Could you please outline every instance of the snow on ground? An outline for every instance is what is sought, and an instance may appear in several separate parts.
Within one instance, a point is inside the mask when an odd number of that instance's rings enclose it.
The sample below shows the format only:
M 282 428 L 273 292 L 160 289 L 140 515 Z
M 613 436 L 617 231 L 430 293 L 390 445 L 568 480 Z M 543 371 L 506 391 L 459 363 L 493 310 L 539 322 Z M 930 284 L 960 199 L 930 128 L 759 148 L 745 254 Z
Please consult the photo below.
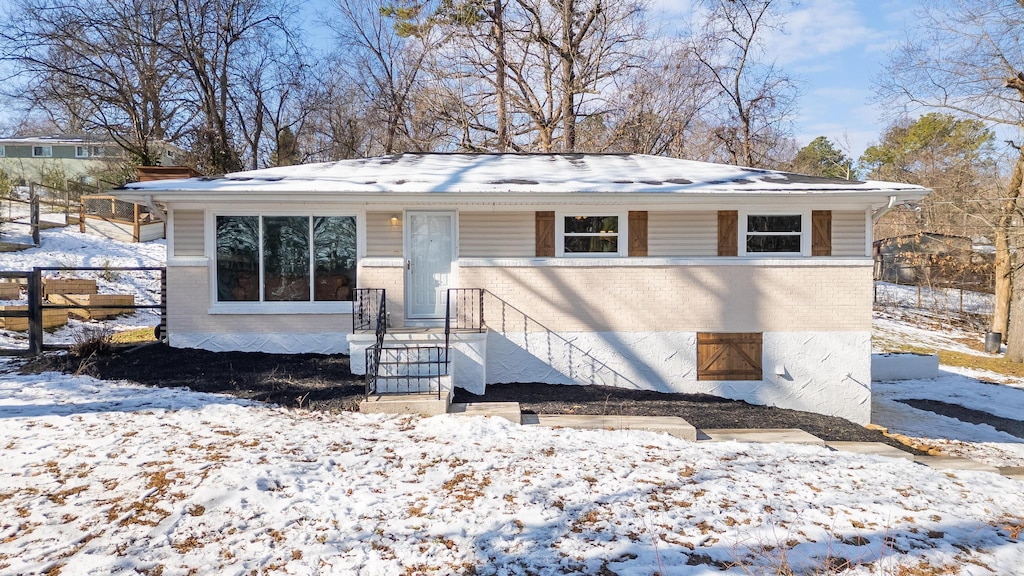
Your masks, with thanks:
M 1024 380 L 992 372 L 941 365 L 939 378 L 888 382 L 872 382 L 872 422 L 887 428 L 891 432 L 909 436 L 919 443 L 935 447 L 947 454 L 968 458 L 999 467 L 1024 467 L 1024 439 L 983 424 L 974 424 L 912 407 L 898 400 L 914 399 L 933 400 L 959 405 L 1005 418 L 1020 420 L 1024 414 Z M 924 309 L 918 308 L 918 288 L 880 283 L 872 334 L 873 352 L 883 352 L 911 348 L 930 350 L 947 350 L 984 357 L 998 356 L 980 351 L 983 341 L 983 331 L 964 327 L 960 310 L 960 290 L 925 289 L 920 290 L 920 302 Z M 991 314 L 993 295 L 963 291 L 963 311 L 968 314 Z
M 1005 418 L 1020 420 L 1024 414 L 1024 382 L 989 372 L 942 366 L 939 378 L 888 382 L 873 382 L 872 387 L 872 422 L 886 428 L 892 433 L 900 433 L 916 439 L 923 444 L 938 447 L 946 454 L 968 458 L 997 467 L 1024 467 L 1024 439 L 998 430 L 987 424 L 974 424 L 912 407 L 898 400 L 903 399 L 935 400 L 959 405 Z
M 57 267 L 61 268 L 94 267 L 108 269 L 94 272 L 50 270 L 44 272 L 45 277 L 79 277 L 96 279 L 100 294 L 133 294 L 137 305 L 158 304 L 161 290 L 159 273 L 154 271 L 142 272 L 117 271 L 112 268 L 155 267 L 164 266 L 166 259 L 166 242 L 162 240 L 140 243 L 127 243 L 79 232 L 76 226 L 40 231 L 40 246 L 21 251 L 0 253 L 0 271 L 28 271 L 35 267 Z M 158 309 L 140 309 L 134 314 L 107 320 L 103 324 L 106 330 L 117 331 L 159 324 L 160 314 Z M 97 327 L 95 322 L 83 322 L 72 319 L 64 326 L 47 332 L 43 337 L 47 344 L 70 344 Z M 27 334 L 23 332 L 0 331 L 0 348 L 26 348 Z M 27 305 L 27 299 L 0 301 L 0 305 Z
M 513 425 L 501 419 L 442 416 L 430 418 L 314 413 L 257 405 L 222 396 L 142 387 L 59 374 L 21 375 L 0 373 L 0 573 L 42 573 L 60 567 L 63 574 L 453 574 L 720 574 L 720 568 L 739 562 L 726 573 L 759 574 L 832 569 L 846 574 L 942 573 L 1013 574 L 1024 564 L 1024 548 L 1017 539 L 1024 524 L 1023 483 L 988 472 L 940 472 L 905 460 L 839 453 L 813 446 L 693 443 L 647 432 L 555 429 Z
M 0 270 L 29 270 L 34 267 L 134 267 L 163 266 L 166 261 L 166 242 L 162 240 L 140 243 L 127 243 L 109 239 L 97 235 L 81 233 L 76 226 L 42 230 L 40 236 L 41 243 L 39 247 L 17 252 L 0 253 Z

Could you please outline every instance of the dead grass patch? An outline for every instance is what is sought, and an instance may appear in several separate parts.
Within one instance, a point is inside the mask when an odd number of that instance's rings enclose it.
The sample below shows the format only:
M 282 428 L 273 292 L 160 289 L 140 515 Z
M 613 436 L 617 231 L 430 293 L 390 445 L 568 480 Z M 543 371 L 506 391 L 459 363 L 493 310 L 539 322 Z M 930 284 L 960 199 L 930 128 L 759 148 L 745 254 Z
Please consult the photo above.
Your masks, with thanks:
M 48 493 L 47 498 L 58 505 L 65 505 L 68 497 L 76 495 L 85 491 L 88 489 L 88 485 L 83 485 L 72 488 L 49 494 Z

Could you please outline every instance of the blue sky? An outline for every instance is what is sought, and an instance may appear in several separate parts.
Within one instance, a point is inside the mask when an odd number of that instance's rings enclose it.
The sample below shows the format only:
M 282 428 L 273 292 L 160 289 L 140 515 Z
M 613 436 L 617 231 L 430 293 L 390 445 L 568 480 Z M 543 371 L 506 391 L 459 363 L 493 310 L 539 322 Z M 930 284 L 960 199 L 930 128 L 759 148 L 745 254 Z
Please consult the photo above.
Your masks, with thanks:
M 874 143 L 891 119 L 886 117 L 882 108 L 872 102 L 872 80 L 881 72 L 890 50 L 905 37 L 905 29 L 914 22 L 914 11 L 919 4 L 917 0 L 800 0 L 793 7 L 784 0 L 777 1 L 784 9 L 786 34 L 771 36 L 769 43 L 769 53 L 782 70 L 799 81 L 801 89 L 794 135 L 800 147 L 819 136 L 829 137 L 856 160 L 868 145 Z M 691 0 L 652 0 L 654 8 L 681 15 L 687 11 Z

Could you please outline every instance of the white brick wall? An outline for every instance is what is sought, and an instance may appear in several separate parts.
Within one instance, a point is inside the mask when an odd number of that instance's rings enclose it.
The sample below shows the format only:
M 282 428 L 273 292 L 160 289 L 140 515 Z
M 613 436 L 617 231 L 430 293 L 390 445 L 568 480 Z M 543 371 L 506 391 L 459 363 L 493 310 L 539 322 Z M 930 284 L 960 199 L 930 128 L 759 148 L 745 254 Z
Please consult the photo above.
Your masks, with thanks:
M 460 286 L 484 288 L 527 314 L 534 321 L 555 331 L 715 331 L 738 332 L 801 331 L 870 331 L 871 311 L 871 265 L 826 267 L 796 266 L 700 266 L 616 267 L 470 267 L 459 269 Z M 493 326 L 496 319 L 488 314 L 487 322 Z

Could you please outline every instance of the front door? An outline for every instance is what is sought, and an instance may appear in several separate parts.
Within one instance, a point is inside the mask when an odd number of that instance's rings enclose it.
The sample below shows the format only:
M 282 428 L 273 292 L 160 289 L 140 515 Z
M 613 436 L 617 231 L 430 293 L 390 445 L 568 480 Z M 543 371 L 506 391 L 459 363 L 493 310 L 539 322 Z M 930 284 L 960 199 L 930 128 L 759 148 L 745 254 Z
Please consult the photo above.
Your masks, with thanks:
M 445 313 L 446 297 L 451 278 L 453 264 L 455 257 L 455 214 L 451 212 L 407 212 L 405 231 L 406 274 L 405 278 L 406 314 L 409 319 L 442 319 Z

